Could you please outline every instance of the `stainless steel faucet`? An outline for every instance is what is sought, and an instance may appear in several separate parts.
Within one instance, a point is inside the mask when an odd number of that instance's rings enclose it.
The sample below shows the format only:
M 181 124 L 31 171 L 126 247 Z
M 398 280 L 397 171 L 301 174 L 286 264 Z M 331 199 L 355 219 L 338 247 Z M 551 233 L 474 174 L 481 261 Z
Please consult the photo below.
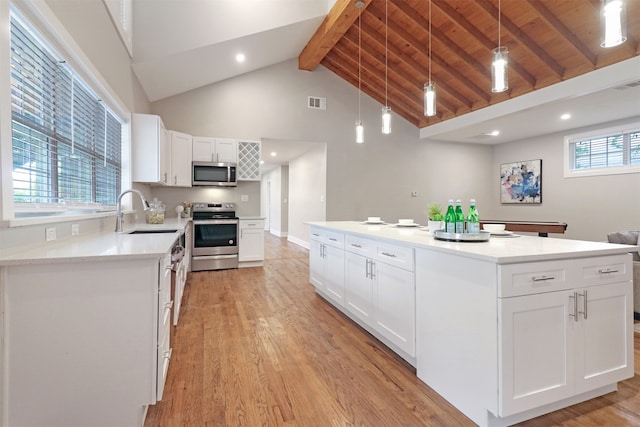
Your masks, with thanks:
M 142 202 L 145 211 L 149 209 L 149 205 L 142 193 L 138 190 L 134 189 L 129 189 L 124 191 L 118 196 L 117 203 L 116 227 L 115 232 L 122 232 L 123 216 L 121 204 L 121 199 L 125 194 L 130 192 L 138 194 Z

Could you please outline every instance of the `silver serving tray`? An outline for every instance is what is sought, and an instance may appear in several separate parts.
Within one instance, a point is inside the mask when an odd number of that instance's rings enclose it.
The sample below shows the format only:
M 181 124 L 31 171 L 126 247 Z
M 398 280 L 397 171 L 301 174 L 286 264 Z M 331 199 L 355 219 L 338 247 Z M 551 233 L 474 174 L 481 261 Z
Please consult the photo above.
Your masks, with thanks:
M 450 241 L 459 242 L 485 242 L 490 239 L 491 233 L 487 231 L 481 231 L 478 233 L 448 233 L 442 230 L 434 231 L 434 238 L 438 240 Z

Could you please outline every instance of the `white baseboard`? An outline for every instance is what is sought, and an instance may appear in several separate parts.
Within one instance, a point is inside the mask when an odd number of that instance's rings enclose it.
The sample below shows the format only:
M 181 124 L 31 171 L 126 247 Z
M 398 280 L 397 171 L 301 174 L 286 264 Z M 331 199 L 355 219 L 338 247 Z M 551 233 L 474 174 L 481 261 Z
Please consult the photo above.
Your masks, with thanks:
M 271 229 L 270 232 L 272 234 L 279 237 L 287 237 L 288 232 L 284 232 L 280 230 Z
M 309 242 L 307 241 L 305 241 L 294 236 L 288 236 L 287 240 L 290 242 L 291 242 L 307 249 L 309 249 Z

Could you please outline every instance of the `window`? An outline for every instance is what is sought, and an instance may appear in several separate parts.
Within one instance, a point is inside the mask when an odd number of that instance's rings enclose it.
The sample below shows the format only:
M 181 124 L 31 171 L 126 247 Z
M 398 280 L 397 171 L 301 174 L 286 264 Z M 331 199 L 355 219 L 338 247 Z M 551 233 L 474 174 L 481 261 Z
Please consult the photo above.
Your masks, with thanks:
M 50 49 L 23 22 L 12 14 L 11 21 L 11 97 L 12 119 L 13 175 L 13 195 L 17 214 L 38 206 L 38 212 L 49 213 L 79 209 L 101 209 L 114 206 L 121 187 L 122 124 L 86 84 L 77 77 L 73 70 Z
M 619 128 L 611 128 L 584 134 L 565 137 L 565 177 L 631 173 L 640 173 L 640 122 Z

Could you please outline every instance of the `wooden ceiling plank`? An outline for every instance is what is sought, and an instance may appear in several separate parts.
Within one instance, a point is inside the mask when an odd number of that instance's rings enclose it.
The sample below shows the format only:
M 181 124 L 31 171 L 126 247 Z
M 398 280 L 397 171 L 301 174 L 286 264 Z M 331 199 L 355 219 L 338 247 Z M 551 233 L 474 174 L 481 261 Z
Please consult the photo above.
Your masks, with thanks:
M 447 2 L 434 2 L 433 5 L 439 8 L 443 14 L 448 17 L 450 21 L 475 38 L 490 51 L 496 47 L 495 42 L 488 37 L 463 16 L 459 13 Z M 537 79 L 522 66 L 519 62 L 512 58 L 509 58 L 509 67 L 513 69 L 519 76 L 529 84 L 532 88 L 536 86 Z
M 389 50 L 389 53 L 393 55 L 398 61 L 402 61 L 421 74 L 426 74 L 426 70 L 410 57 L 409 59 L 406 55 L 402 56 L 399 55 L 397 49 L 394 48 Z M 468 107 L 471 108 L 472 104 L 464 97 L 448 85 L 442 84 L 442 90 Z M 394 70 L 398 73 L 400 78 L 412 84 L 416 90 L 420 92 L 420 99 L 421 99 L 424 82 L 416 82 L 414 78 L 400 70 Z M 458 109 L 443 99 L 438 100 L 445 108 L 454 113 Z M 353 44 L 357 51 L 357 38 L 352 34 L 346 34 L 344 39 Z M 374 49 L 367 49 L 368 45 L 365 40 L 365 45 L 363 51 L 364 54 L 375 60 L 369 53 L 367 52 Z M 365 33 L 366 38 L 370 38 L 371 36 L 369 32 Z M 378 44 L 380 44 L 380 40 L 376 38 L 373 40 Z M 462 97 L 463 103 L 458 97 Z M 363 29 L 365 26 L 363 23 Z
M 476 0 L 476 4 L 480 6 L 486 13 L 495 19 L 497 25 L 498 21 L 496 17 L 500 12 L 500 19 L 502 27 L 507 31 L 518 41 L 519 45 L 537 57 L 543 64 L 554 72 L 558 78 L 562 79 L 564 72 L 564 68 L 543 49 L 538 46 L 533 39 L 529 37 L 526 33 L 519 28 L 507 17 L 487 0 Z
M 591 52 L 587 46 L 577 37 L 548 9 L 538 0 L 528 0 L 528 4 L 535 10 L 543 20 L 556 31 L 574 47 L 576 51 L 582 55 L 594 68 L 597 64 L 597 55 Z
M 298 57 L 298 69 L 310 71 L 314 69 L 330 51 L 333 47 L 348 30 L 371 2 L 371 0 L 337 0 L 330 11 Z M 357 1 L 363 1 L 364 7 L 358 9 L 355 5 Z
M 463 74 L 449 64 L 432 50 L 431 55 L 431 60 L 444 69 L 450 76 L 459 81 L 477 95 L 488 103 L 491 97 L 488 91 L 482 89 Z M 399 37 L 405 41 L 414 48 L 417 52 L 428 60 L 428 54 L 417 48 L 421 43 L 412 35 L 398 24 L 391 22 L 388 27 Z M 404 14 L 422 28 L 427 28 L 428 21 L 421 22 L 417 17 L 417 14 L 403 2 L 394 5 Z M 487 83 L 491 81 L 487 76 L 487 69 L 483 66 L 481 75 L 486 78 Z M 462 102 L 470 108 L 472 104 Z M 459 94 L 458 98 L 462 97 L 465 99 L 464 95 Z M 455 89 L 450 87 L 450 91 Z M 443 82 L 438 85 L 443 85 Z

